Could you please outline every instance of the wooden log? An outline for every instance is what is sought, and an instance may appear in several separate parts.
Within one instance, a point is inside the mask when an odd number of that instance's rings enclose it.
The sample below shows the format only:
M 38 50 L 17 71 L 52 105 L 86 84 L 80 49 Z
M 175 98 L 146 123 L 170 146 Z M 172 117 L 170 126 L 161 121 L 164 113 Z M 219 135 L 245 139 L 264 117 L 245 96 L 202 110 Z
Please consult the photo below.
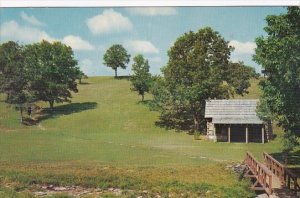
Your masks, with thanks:
M 248 143 L 248 125 L 246 125 L 246 143 Z
M 265 137 L 264 126 L 265 125 L 262 125 L 262 141 L 263 145 L 265 142 L 264 135 Z
M 231 140 L 231 133 L 230 124 L 228 127 L 228 141 L 230 144 Z
M 298 188 L 297 181 L 297 177 L 295 177 L 294 179 L 293 177 L 294 183 L 294 194 L 297 195 L 297 186 Z

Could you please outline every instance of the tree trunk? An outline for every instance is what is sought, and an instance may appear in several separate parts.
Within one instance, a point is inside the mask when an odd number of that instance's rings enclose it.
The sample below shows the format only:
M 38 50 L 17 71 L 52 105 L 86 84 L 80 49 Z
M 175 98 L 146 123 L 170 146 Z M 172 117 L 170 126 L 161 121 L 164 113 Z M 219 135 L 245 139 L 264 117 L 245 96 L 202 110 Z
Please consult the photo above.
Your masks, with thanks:
M 115 70 L 115 78 L 117 78 L 117 67 Z
M 288 154 L 290 153 L 287 152 L 282 153 L 284 154 L 284 163 L 286 167 L 288 164 Z
M 197 113 L 194 113 L 193 117 L 194 121 L 194 132 L 199 131 L 200 127 L 200 125 L 198 115 Z
M 23 122 L 23 109 L 21 105 L 20 108 L 20 114 L 21 120 L 20 118 L 21 121 L 21 125 Z
M 142 101 L 144 101 L 144 94 L 140 95 L 142 96 Z
M 52 114 L 54 105 L 54 100 L 50 100 L 52 101 L 49 101 L 50 107 L 50 111 Z
M 83 83 L 82 82 L 82 79 L 80 77 L 79 79 L 79 84 Z

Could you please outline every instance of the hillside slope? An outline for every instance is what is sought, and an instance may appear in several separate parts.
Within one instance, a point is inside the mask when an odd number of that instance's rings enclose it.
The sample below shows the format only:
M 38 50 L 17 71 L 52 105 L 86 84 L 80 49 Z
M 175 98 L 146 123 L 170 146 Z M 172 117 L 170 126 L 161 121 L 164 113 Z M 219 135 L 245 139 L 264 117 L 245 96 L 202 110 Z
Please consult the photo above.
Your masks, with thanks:
M 1 190 L 2 186 L 12 186 L 16 189 L 31 189 L 33 184 L 79 185 L 104 188 L 115 187 L 140 191 L 147 189 L 154 193 L 182 193 L 190 197 L 197 197 L 202 196 L 207 192 L 211 191 L 211 197 L 223 195 L 245 197 L 248 192 L 247 187 L 239 182 L 233 174 L 224 170 L 225 164 L 242 161 L 247 150 L 261 157 L 261 151 L 278 152 L 280 147 L 278 140 L 265 144 L 253 143 L 248 144 L 238 143 L 215 143 L 202 140 L 194 140 L 194 137 L 183 132 L 177 132 L 158 127 L 154 124 L 158 117 L 158 113 L 150 110 L 145 104 L 139 102 L 141 98 L 134 92 L 130 91 L 130 83 L 127 79 L 117 80 L 111 77 L 94 77 L 86 80 L 84 84 L 79 85 L 79 93 L 73 95 L 72 104 L 56 104 L 54 114 L 42 114 L 39 123 L 34 126 L 24 126 L 20 125 L 18 114 L 13 107 L 9 107 L 2 100 L 0 103 L 0 195 L 17 195 L 5 188 Z M 47 103 L 39 103 L 42 107 L 47 107 Z M 133 194 L 139 195 L 138 191 Z M 147 94 L 146 100 L 150 98 Z

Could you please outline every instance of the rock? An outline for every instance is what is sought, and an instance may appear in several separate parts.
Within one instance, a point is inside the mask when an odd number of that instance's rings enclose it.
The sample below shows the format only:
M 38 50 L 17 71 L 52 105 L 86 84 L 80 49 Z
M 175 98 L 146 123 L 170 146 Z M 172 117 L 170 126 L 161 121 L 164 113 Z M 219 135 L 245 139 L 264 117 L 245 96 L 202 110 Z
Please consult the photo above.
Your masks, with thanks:
M 230 168 L 233 172 L 238 174 L 242 174 L 246 168 L 246 166 L 241 164 L 236 164 L 238 165 L 231 166 L 231 168 Z M 229 165 L 225 168 L 226 170 L 228 166 L 229 169 Z
M 98 192 L 102 192 L 102 189 L 100 188 L 96 188 L 96 190 L 94 191 Z
M 87 190 L 85 190 L 81 193 L 84 194 L 88 194 L 90 192 Z
M 255 198 L 269 198 L 269 196 L 265 193 L 264 194 L 260 194 Z
M 206 191 L 205 195 L 206 194 L 207 195 L 211 193 L 211 191 L 210 190 Z
M 53 190 L 56 191 L 63 191 L 67 190 L 67 188 L 63 187 L 54 187 Z
M 143 190 L 142 193 L 144 194 L 148 194 L 148 191 L 147 190 Z
M 113 191 L 115 195 L 120 196 L 122 194 L 122 190 L 120 189 L 114 189 Z
M 273 194 L 274 195 L 270 195 L 269 198 L 279 198 L 279 197 Z
M 33 193 L 37 196 L 44 196 L 48 194 L 45 192 L 40 192 L 42 191 L 38 192 Z

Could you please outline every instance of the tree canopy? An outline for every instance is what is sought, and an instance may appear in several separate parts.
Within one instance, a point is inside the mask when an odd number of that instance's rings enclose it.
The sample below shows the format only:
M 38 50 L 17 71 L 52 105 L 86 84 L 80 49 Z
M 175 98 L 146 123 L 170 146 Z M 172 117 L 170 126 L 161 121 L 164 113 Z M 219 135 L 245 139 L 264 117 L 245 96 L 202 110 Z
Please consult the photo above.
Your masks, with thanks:
M 259 116 L 263 119 L 273 119 L 284 129 L 285 133 L 283 140 L 283 151 L 286 153 L 290 152 L 297 144 L 295 134 L 300 135 L 300 53 L 300 7 L 289 7 L 286 14 L 277 15 L 269 15 L 266 19 L 267 25 L 264 29 L 268 35 L 259 37 L 256 40 L 257 47 L 255 51 L 254 60 L 263 67 L 266 77 L 259 83 L 262 90 L 262 95 L 260 100 L 260 104 L 257 110 Z
M 142 96 L 142 101 L 144 101 L 144 96 L 146 91 L 147 93 L 149 90 L 150 85 L 151 81 L 151 74 L 149 73 L 149 69 L 150 67 L 147 59 L 143 59 L 145 58 L 140 54 L 136 56 L 133 59 L 134 62 L 132 66 L 133 75 L 131 77 L 131 81 L 133 86 L 133 90 L 138 92 L 138 94 Z
M 73 52 L 71 48 L 65 45 L 60 42 L 55 42 L 51 43 L 47 41 L 42 41 L 42 42 L 29 45 L 26 46 L 25 53 L 25 63 L 27 67 L 28 71 L 30 75 L 30 90 L 34 92 L 35 95 L 38 100 L 49 102 L 51 111 L 53 108 L 54 102 L 70 102 L 71 95 L 71 91 L 77 92 L 77 85 L 76 81 L 80 73 L 79 67 L 77 67 L 77 62 L 74 58 Z
M 23 111 L 27 103 L 33 101 L 32 95 L 29 89 L 29 84 L 28 73 L 24 63 L 24 47 L 13 41 L 8 41 L 10 42 L 4 43 L 0 47 L 0 92 L 5 93 L 6 97 L 5 101 L 9 104 L 15 105 L 15 107 L 20 111 L 21 123 L 23 120 Z
M 161 121 L 170 127 L 189 129 L 193 125 L 193 131 L 204 130 L 205 124 L 204 116 L 205 100 L 210 99 L 226 99 L 235 94 L 244 94 L 250 85 L 249 78 L 253 75 L 250 71 L 245 75 L 240 75 L 238 71 L 242 71 L 250 70 L 241 63 L 231 63 L 229 60 L 231 51 L 233 50 L 219 33 L 207 27 L 195 32 L 188 32 L 178 38 L 168 52 L 169 60 L 167 64 L 163 69 L 163 78 L 158 78 L 153 86 L 152 91 L 156 105 L 161 110 Z
M 104 64 L 112 68 L 115 72 L 115 77 L 117 77 L 117 69 L 119 68 L 126 69 L 126 65 L 129 63 L 130 59 L 130 54 L 128 54 L 126 50 L 122 45 L 118 44 L 114 44 L 108 49 L 104 55 L 103 60 L 104 60 Z

